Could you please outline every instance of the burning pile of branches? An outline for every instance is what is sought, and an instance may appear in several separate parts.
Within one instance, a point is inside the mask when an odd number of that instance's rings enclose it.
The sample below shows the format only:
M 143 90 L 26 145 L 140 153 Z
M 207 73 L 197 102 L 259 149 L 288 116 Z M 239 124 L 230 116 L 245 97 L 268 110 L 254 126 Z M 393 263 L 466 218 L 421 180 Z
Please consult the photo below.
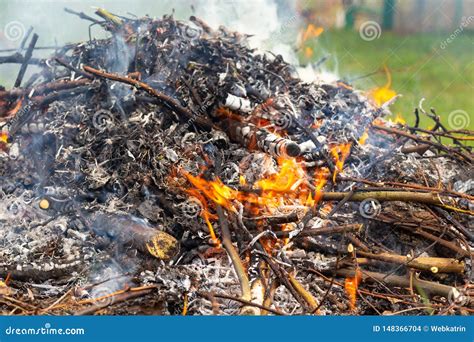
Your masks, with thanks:
M 215 31 L 195 16 L 185 23 L 172 17 L 129 19 L 99 9 L 97 18 L 67 10 L 110 32 L 110 38 L 63 46 L 47 59 L 32 58 L 38 36 L 33 35 L 24 52 L 0 58 L 0 62 L 22 65 L 13 90 L 0 89 L 0 117 L 2 128 L 0 143 L 0 224 L 2 228 L 0 255 L 0 306 L 4 314 L 89 314 L 94 313 L 135 314 L 347 314 L 422 313 L 451 314 L 472 312 L 471 258 L 474 187 L 472 169 L 473 153 L 465 141 L 472 141 L 472 131 L 448 131 L 434 111 L 416 110 L 416 125 L 394 124 L 383 120 L 393 99 L 377 108 L 345 82 L 330 84 L 303 83 L 298 77 L 297 69 L 272 53 L 261 55 L 247 47 L 246 36 L 222 27 Z M 435 128 L 426 131 L 418 126 L 420 115 L 432 118 Z M 28 81 L 22 80 L 31 63 L 41 67 Z

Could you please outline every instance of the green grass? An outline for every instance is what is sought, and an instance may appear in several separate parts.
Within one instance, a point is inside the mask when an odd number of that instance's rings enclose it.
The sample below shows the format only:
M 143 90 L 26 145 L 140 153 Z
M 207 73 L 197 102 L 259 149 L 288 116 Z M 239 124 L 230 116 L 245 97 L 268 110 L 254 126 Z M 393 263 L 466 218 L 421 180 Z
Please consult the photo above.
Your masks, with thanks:
M 387 79 L 383 69 L 384 64 L 388 67 L 392 76 L 392 89 L 403 96 L 390 108 L 394 114 L 400 113 L 411 125 L 414 121 L 413 111 L 422 97 L 426 99 L 423 106 L 427 110 L 434 108 L 448 128 L 457 129 L 474 129 L 474 34 L 463 32 L 442 50 L 441 45 L 451 33 L 402 36 L 389 32 L 383 32 L 379 38 L 372 41 L 364 41 L 356 31 L 329 31 L 324 32 L 318 39 L 308 43 L 314 50 L 313 61 L 329 54 L 330 58 L 323 64 L 324 68 L 336 72 L 342 78 L 348 80 L 377 71 L 379 73 L 351 82 L 357 89 L 366 90 L 385 85 Z M 449 114 L 455 111 L 465 111 L 459 115 L 464 116 L 466 124 L 453 124 L 454 116 L 449 121 Z M 422 116 L 422 126 L 429 127 L 433 124 L 431 120 Z

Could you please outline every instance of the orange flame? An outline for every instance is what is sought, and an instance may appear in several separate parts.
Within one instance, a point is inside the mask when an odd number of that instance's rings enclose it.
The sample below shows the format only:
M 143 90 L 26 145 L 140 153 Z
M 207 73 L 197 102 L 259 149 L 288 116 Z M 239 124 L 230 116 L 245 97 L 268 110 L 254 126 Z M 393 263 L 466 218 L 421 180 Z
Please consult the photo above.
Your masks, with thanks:
M 380 87 L 373 88 L 373 89 L 369 91 L 368 95 L 370 99 L 374 102 L 374 104 L 380 107 L 381 105 L 390 100 L 398 94 L 392 89 L 391 90 L 392 79 L 391 74 L 389 70 L 385 64 L 384 66 L 384 70 L 387 78 L 387 82 L 384 86 Z
M 324 29 L 321 27 L 316 27 L 315 25 L 311 24 L 309 24 L 306 29 L 304 33 L 303 32 L 302 41 L 303 43 L 310 39 L 316 38 L 323 33 Z
M 364 145 L 366 142 L 369 136 L 368 131 L 368 129 L 366 129 L 363 134 L 359 139 L 358 142 L 360 145 Z
M 203 207 L 201 212 L 200 215 L 204 220 L 208 228 L 210 236 L 212 241 L 216 246 L 220 246 L 220 242 L 215 233 L 213 226 L 211 222 L 211 219 L 216 220 L 217 216 L 212 214 L 209 212 L 205 198 L 195 189 L 185 189 L 185 190 L 189 195 L 198 199 L 202 205 Z
M 305 57 L 308 59 L 312 58 L 314 53 L 313 49 L 310 47 L 305 47 L 304 52 Z
M 211 214 L 207 207 L 206 200 L 219 205 L 232 212 L 236 213 L 235 201 L 245 203 L 247 209 L 253 214 L 263 213 L 268 214 L 276 214 L 281 208 L 290 207 L 309 208 L 315 205 L 321 198 L 322 194 L 322 190 L 325 184 L 329 173 L 327 169 L 323 169 L 317 172 L 315 176 L 314 183 L 315 194 L 313 195 L 309 186 L 310 181 L 304 167 L 293 158 L 280 158 L 277 160 L 279 167 L 279 171 L 265 178 L 260 179 L 253 184 L 252 191 L 246 190 L 241 191 L 230 187 L 226 185 L 219 179 L 208 180 L 199 176 L 194 176 L 184 170 L 182 173 L 194 188 L 185 190 L 189 195 L 194 196 L 203 202 L 204 209 L 202 211 L 202 215 L 211 233 L 211 237 L 216 238 L 213 230 L 211 220 L 216 219 L 216 216 Z M 241 176 L 240 181 L 241 185 L 246 183 L 245 179 Z
M 333 176 L 333 181 L 335 184 L 337 174 L 341 172 L 343 169 L 345 160 L 349 156 L 351 147 L 353 145 L 350 143 L 346 143 L 342 144 L 336 145 L 330 148 L 330 152 L 332 157 L 333 157 L 335 164 L 335 168 Z
M 406 124 L 406 120 L 404 118 L 401 114 L 402 113 L 397 113 L 395 118 L 393 120 L 389 119 L 390 122 L 397 124 L 402 124 L 402 125 Z
M 0 134 L 0 143 L 2 143 L 7 144 L 8 142 L 8 133 L 3 131 L 1 131 Z
M 314 202 L 313 206 L 320 201 L 321 198 L 323 193 L 322 190 L 325 185 L 326 185 L 328 176 L 329 176 L 329 171 L 327 168 L 323 168 L 320 170 L 316 170 L 315 176 L 315 180 L 316 188 Z
M 345 278 L 344 288 L 349 298 L 349 304 L 352 311 L 354 311 L 356 302 L 358 286 L 362 278 L 361 271 L 357 269 L 354 277 L 349 277 Z

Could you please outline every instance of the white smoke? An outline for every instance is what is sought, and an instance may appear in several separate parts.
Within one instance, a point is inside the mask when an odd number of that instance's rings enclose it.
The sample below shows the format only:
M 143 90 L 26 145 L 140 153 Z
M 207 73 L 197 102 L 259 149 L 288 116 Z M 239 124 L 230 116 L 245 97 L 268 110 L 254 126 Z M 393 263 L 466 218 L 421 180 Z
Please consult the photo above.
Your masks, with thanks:
M 191 14 L 201 18 L 215 29 L 222 25 L 232 30 L 253 36 L 248 39 L 249 47 L 257 49 L 260 54 L 269 51 L 277 55 L 282 55 L 285 60 L 294 65 L 300 65 L 295 51 L 297 35 L 303 24 L 296 7 L 298 2 L 291 0 L 180 0 L 176 1 L 166 0 L 155 1 L 151 0 L 136 0 L 132 1 L 114 0 L 0 0 L 0 49 L 11 48 L 18 48 L 20 42 L 8 40 L 3 32 L 4 28 L 12 28 L 12 22 L 27 30 L 31 25 L 39 36 L 38 46 L 61 46 L 68 43 L 87 40 L 89 36 L 89 22 L 73 15 L 63 12 L 65 7 L 84 13 L 93 17 L 96 7 L 102 7 L 113 13 L 129 17 L 149 15 L 151 17 L 160 17 L 164 15 L 174 13 L 175 18 L 186 20 Z M 10 86 L 16 76 L 17 68 L 7 65 L 0 65 L 0 84 Z M 300 75 L 304 81 L 313 81 L 317 79 L 317 73 L 312 66 L 299 70 Z M 92 37 L 101 38 L 107 35 L 97 26 L 91 28 Z M 34 57 L 44 57 L 50 54 L 51 50 L 39 50 L 34 53 Z M 332 80 L 338 78 L 330 72 L 324 80 Z
M 296 39 L 297 30 L 300 25 L 300 20 L 295 7 L 297 2 L 288 0 L 276 1 L 272 0 L 198 0 L 195 3 L 196 15 L 206 21 L 209 25 L 215 29 L 223 25 L 231 30 L 250 35 L 249 42 L 249 47 L 259 50 L 259 52 L 271 51 L 276 54 L 280 54 L 289 62 L 293 64 L 297 64 L 297 58 L 293 46 Z

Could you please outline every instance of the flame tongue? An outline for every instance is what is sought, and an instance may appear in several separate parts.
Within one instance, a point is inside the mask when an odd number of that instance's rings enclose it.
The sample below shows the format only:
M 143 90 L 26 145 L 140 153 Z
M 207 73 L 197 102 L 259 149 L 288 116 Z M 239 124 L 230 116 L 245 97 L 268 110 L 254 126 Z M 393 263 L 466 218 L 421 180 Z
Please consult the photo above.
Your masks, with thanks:
M 219 179 L 208 180 L 199 176 L 194 176 L 188 172 L 184 171 L 182 173 L 194 188 L 184 190 L 190 195 L 200 198 L 203 202 L 204 209 L 202 215 L 213 235 L 211 222 L 216 217 L 208 211 L 208 203 L 218 205 L 232 212 L 237 213 L 236 206 L 237 202 L 244 204 L 246 209 L 250 214 L 277 215 L 290 209 L 307 209 L 315 205 L 320 199 L 328 174 L 327 169 L 319 170 L 313 180 L 315 191 L 314 195 L 309 186 L 310 180 L 305 169 L 296 159 L 282 157 L 277 160 L 279 168 L 277 172 L 256 181 L 249 190 L 238 190 L 226 185 Z M 239 183 L 247 185 L 242 176 Z
M 354 311 L 356 307 L 357 292 L 359 284 L 362 278 L 361 270 L 357 268 L 354 276 L 352 277 L 347 277 L 345 280 L 344 287 L 349 298 L 349 305 L 352 311 Z
M 1 131 L 0 134 L 0 143 L 7 144 L 8 142 L 8 134 L 5 132 Z
M 374 103 L 376 105 L 379 107 L 383 104 L 395 97 L 398 94 L 392 89 L 391 88 L 392 80 L 390 72 L 386 65 L 385 67 L 384 65 L 384 70 L 387 78 L 387 82 L 384 86 L 380 87 L 377 87 L 369 91 L 368 96 Z
M 346 158 L 349 156 L 351 147 L 353 145 L 350 143 L 346 143 L 344 144 L 334 145 L 334 146 L 330 148 L 330 152 L 332 157 L 333 157 L 335 164 L 335 168 L 333 176 L 333 181 L 335 184 L 337 174 L 341 172 L 342 172 Z

